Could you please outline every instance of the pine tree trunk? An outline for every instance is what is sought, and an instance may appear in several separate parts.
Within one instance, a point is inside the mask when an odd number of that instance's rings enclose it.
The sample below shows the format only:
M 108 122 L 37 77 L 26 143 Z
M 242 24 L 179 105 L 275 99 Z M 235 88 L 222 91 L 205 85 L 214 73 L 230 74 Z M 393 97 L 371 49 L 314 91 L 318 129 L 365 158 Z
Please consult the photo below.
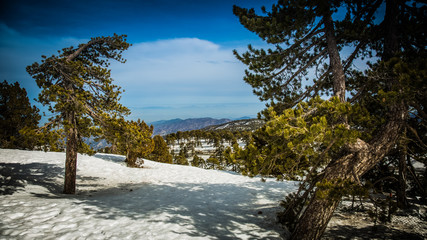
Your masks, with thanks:
M 359 139 L 353 144 L 348 147 L 350 153 L 332 162 L 325 168 L 325 172 L 323 180 L 334 183 L 338 180 L 348 180 L 356 182 L 361 176 L 381 161 L 384 157 L 395 145 L 401 133 L 407 114 L 407 110 L 404 104 L 402 103 L 394 107 L 393 116 L 385 126 L 381 135 L 374 139 L 369 143 L 367 143 Z M 292 235 L 292 240 L 301 240 L 306 239 L 308 240 L 319 239 L 325 230 L 330 219 L 334 211 L 342 198 L 321 198 L 318 193 L 320 190 L 316 189 L 314 196 L 301 217 Z
M 338 180 L 343 180 L 358 181 L 361 176 L 381 161 L 384 157 L 397 142 L 403 128 L 407 115 L 407 107 L 403 101 L 390 107 L 388 123 L 383 128 L 380 135 L 369 143 L 363 141 L 358 139 L 356 143 L 348 146 L 349 153 L 330 163 L 325 169 L 323 180 L 334 183 Z M 317 189 L 312 199 L 300 219 L 292 235 L 292 240 L 310 240 L 319 239 L 325 230 L 330 219 L 335 209 L 341 200 L 341 198 L 321 198 L 317 193 L 321 190 Z M 398 52 L 398 41 L 396 33 L 398 6 L 397 0 L 386 0 L 385 31 L 383 60 L 387 61 Z M 332 68 L 333 67 L 334 53 L 333 41 L 328 38 L 333 37 L 331 30 L 333 26 L 330 16 L 325 16 L 325 32 L 328 43 L 328 50 L 330 55 Z M 334 71 L 340 69 L 332 69 L 334 76 L 334 94 L 341 98 L 339 91 L 343 86 L 345 92 L 345 85 L 341 85 L 340 73 Z M 390 87 L 397 81 L 391 78 L 388 82 Z
M 65 194 L 75 194 L 76 188 L 76 181 L 77 159 L 78 137 L 78 133 L 77 129 L 75 125 L 75 112 L 68 112 L 66 117 L 69 124 L 67 128 L 66 158 L 65 168 L 64 191 Z
M 345 102 L 345 93 L 346 89 L 345 80 L 345 75 L 340 56 L 337 46 L 335 35 L 335 31 L 330 11 L 323 17 L 325 28 L 325 34 L 327 42 L 327 49 L 330 61 L 330 66 L 332 70 L 333 78 L 333 85 L 334 95 L 338 97 L 341 102 Z

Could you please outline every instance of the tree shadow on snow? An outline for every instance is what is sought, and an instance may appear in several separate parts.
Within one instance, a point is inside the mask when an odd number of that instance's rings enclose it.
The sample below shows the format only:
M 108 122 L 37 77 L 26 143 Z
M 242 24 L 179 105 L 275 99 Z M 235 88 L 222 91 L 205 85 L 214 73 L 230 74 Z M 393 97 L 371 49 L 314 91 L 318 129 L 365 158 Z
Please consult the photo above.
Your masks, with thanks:
M 118 163 L 125 164 L 125 156 L 117 155 L 108 154 L 98 153 L 94 154 L 96 155 L 92 155 L 97 158 L 98 158 L 112 162 Z
M 239 233 L 250 239 L 259 239 L 263 236 L 269 239 L 282 239 L 284 230 L 275 222 L 275 215 L 278 209 L 268 204 L 253 204 L 257 199 L 257 195 L 262 193 L 258 190 L 243 186 L 238 186 L 234 184 L 177 184 L 162 185 L 146 184 L 137 189 L 114 195 L 94 195 L 80 202 L 87 213 L 97 218 L 112 219 L 119 219 L 123 217 L 134 219 L 144 219 L 150 223 L 173 224 L 178 224 L 185 227 L 180 229 L 186 229 L 186 232 L 171 231 L 182 236 L 214 238 L 223 239 L 239 239 Z M 273 231 L 279 234 L 271 236 L 267 233 Z M 86 205 L 97 206 L 87 208 Z M 278 237 L 280 233 L 282 237 Z
M 53 164 L 41 163 L 30 163 L 26 164 L 14 163 L 0 163 L 0 195 L 11 195 L 23 189 L 29 184 L 43 187 L 47 190 L 49 194 L 38 193 L 30 192 L 34 195 L 40 197 L 56 197 L 54 198 L 69 196 L 62 194 L 64 177 L 64 168 L 58 166 Z M 77 187 L 80 188 L 89 187 L 94 188 L 98 186 L 99 178 L 93 177 L 81 176 L 77 175 Z
M 58 177 L 63 177 L 63 169 L 53 164 L 39 163 L 19 164 L 21 163 L 0 163 L 0 195 L 9 195 L 13 194 L 21 189 L 25 188 L 28 183 L 33 185 L 37 185 L 45 187 L 49 192 L 54 193 L 59 193 L 63 187 L 57 182 Z

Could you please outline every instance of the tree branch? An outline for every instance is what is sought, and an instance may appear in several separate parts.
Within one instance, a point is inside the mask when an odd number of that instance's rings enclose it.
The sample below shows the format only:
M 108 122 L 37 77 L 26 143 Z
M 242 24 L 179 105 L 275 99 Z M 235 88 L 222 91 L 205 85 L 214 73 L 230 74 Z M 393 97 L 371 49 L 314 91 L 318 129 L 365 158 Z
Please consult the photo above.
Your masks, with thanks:
M 102 42 L 106 39 L 102 38 L 97 38 L 92 40 L 78 48 L 75 52 L 69 55 L 66 59 L 67 62 L 73 61 L 80 53 L 92 45 L 96 43 Z
M 324 55 L 327 51 L 326 47 L 325 49 L 313 58 L 304 66 L 298 69 L 298 71 L 293 74 L 286 83 L 280 86 L 281 87 L 288 85 L 290 82 L 291 81 L 296 77 L 303 71 L 307 69 L 311 65 L 318 59 Z
M 414 135 L 416 139 L 421 146 L 422 147 L 425 149 L 427 149 L 427 146 L 422 140 L 419 136 L 416 130 L 409 125 L 408 123 L 406 126 Z

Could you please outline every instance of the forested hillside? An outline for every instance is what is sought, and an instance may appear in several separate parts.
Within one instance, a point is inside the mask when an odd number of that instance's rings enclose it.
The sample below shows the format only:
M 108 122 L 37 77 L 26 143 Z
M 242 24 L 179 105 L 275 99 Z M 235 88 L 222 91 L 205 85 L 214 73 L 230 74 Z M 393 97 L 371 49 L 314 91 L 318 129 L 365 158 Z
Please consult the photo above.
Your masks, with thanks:
M 208 126 L 221 124 L 232 121 L 229 119 L 215 119 L 206 117 L 208 118 L 193 118 L 182 120 L 184 119 L 177 119 L 157 121 L 150 124 L 154 126 L 153 134 L 162 136 L 166 135 L 170 133 L 175 133 L 179 131 L 187 131 L 201 129 Z
M 222 124 L 209 126 L 202 129 L 202 130 L 206 131 L 227 130 L 234 132 L 241 131 L 254 131 L 262 127 L 265 123 L 265 121 L 260 119 L 241 119 L 243 120 L 238 120 L 232 121 Z

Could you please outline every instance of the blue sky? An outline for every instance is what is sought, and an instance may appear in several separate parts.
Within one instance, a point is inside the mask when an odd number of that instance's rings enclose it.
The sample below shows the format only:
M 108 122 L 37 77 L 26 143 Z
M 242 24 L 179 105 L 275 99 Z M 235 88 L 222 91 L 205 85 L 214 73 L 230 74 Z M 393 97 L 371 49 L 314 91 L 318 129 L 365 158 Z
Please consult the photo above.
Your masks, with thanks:
M 248 44 L 256 46 L 266 46 L 257 36 L 244 28 L 232 12 L 232 6 L 253 7 L 259 12 L 262 4 L 269 8 L 274 1 L 248 0 L 224 0 L 210 1 L 192 0 L 174 1 L 170 0 L 124 1 L 101 0 L 47 1 L 2 1 L 0 7 L 0 81 L 17 82 L 27 89 L 30 99 L 36 98 L 39 91 L 34 81 L 26 72 L 25 67 L 35 62 L 41 62 L 41 55 L 52 55 L 62 48 L 77 45 L 88 41 L 91 37 L 112 35 L 114 33 L 128 35 L 128 41 L 134 45 L 124 53 L 127 63 L 121 64 L 112 62 L 111 71 L 116 84 L 121 86 L 125 91 L 120 102 L 132 110 L 131 119 L 140 118 L 147 122 L 176 118 L 212 117 L 217 118 L 236 118 L 244 116 L 254 116 L 265 106 L 252 93 L 252 88 L 243 81 L 245 66 L 232 55 L 233 48 L 243 52 Z M 32 100 L 37 107 L 42 108 L 39 104 Z

